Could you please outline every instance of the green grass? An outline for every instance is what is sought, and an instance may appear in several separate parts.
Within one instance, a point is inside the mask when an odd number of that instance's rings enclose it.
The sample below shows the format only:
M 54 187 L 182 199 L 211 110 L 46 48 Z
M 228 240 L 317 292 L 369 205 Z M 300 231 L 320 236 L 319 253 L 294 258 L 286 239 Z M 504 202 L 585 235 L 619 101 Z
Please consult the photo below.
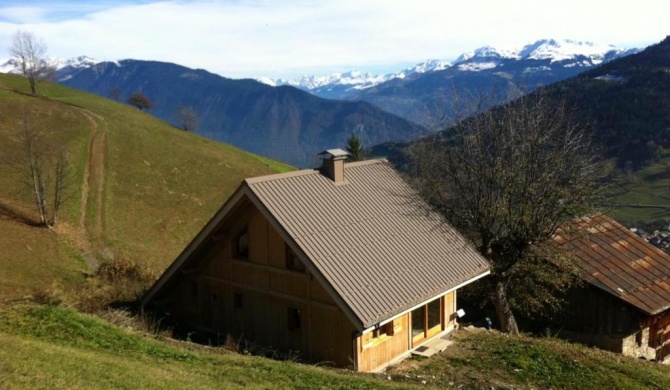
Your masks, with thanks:
M 161 339 L 126 326 L 120 327 L 98 317 L 78 313 L 72 309 L 27 303 L 0 306 L 0 388 L 194 388 L 249 388 L 256 389 L 295 388 L 301 389 L 442 388 L 482 389 L 499 388 L 532 389 L 543 388 L 566 389 L 667 389 L 670 384 L 670 367 L 634 359 L 554 339 L 504 335 L 494 332 L 476 332 L 461 331 L 451 339 L 455 342 L 442 353 L 429 358 L 409 359 L 392 368 L 385 375 L 356 374 L 345 370 L 321 368 L 287 361 L 276 361 L 188 343 Z
M 619 193 L 614 199 L 614 203 L 629 204 L 662 205 L 669 208 L 613 207 L 608 213 L 615 218 L 632 226 L 640 222 L 645 223 L 662 220 L 670 225 L 670 151 L 666 151 L 660 161 L 630 175 L 622 179 L 621 184 L 617 189 Z
M 35 125 L 50 132 L 54 142 L 66 145 L 72 162 L 69 188 L 70 200 L 64 207 L 60 226 L 55 235 L 30 228 L 0 212 L 0 263 L 11 265 L 0 269 L 0 299 L 16 297 L 36 287 L 43 287 L 50 273 L 54 281 L 78 281 L 85 266 L 81 254 L 87 240 L 93 243 L 92 254 L 100 261 L 120 258 L 145 265 L 157 272 L 162 272 L 225 201 L 244 178 L 291 170 L 290 166 L 237 149 L 178 129 L 130 106 L 55 84 L 42 83 L 39 90 L 41 97 L 27 96 L 28 86 L 24 78 L 10 75 L 0 75 L 0 137 L 10 141 L 16 134 L 25 108 L 32 111 Z M 94 129 L 88 116 L 92 117 L 100 130 L 106 132 L 104 190 L 100 195 L 91 187 L 85 221 L 88 233 L 84 238 L 80 229 L 82 185 L 88 160 L 88 149 Z M 4 164 L 0 164 L 0 203 L 31 218 L 36 218 L 29 195 L 20 190 L 18 173 Z M 100 196 L 102 207 L 102 237 L 93 237 Z M 17 152 L 11 142 L 1 142 L 0 157 Z M 36 269 L 37 278 L 27 277 Z
M 398 373 L 403 372 L 411 377 L 418 375 L 423 378 L 429 378 L 428 384 L 443 386 L 450 383 L 467 388 L 547 388 L 572 389 L 667 389 L 670 384 L 670 367 L 598 350 L 552 338 L 533 338 L 526 336 L 511 336 L 498 333 L 482 332 L 459 338 L 458 345 L 433 358 L 406 362 L 397 368 Z M 414 367 L 408 371 L 405 367 Z
M 79 314 L 70 309 L 31 305 L 15 305 L 0 308 L 0 370 L 0 388 L 119 388 L 123 389 L 154 388 L 233 389 L 240 388 L 263 389 L 289 388 L 302 389 L 337 389 L 406 388 L 407 386 L 361 375 L 250 356 L 245 356 L 217 349 L 199 347 L 184 343 L 172 345 L 134 331 L 116 327 L 99 318 Z

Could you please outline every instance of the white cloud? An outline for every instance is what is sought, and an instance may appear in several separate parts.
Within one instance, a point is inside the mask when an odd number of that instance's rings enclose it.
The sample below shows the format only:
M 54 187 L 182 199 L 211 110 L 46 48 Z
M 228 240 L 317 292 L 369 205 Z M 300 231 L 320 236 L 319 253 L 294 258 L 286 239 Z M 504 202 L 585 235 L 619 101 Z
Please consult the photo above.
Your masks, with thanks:
M 15 23 L 29 23 L 42 20 L 46 14 L 47 10 L 43 8 L 30 6 L 14 6 L 10 7 L 4 7 L 0 8 L 0 19 L 6 20 Z
M 205 69 L 231 77 L 283 77 L 306 73 L 323 73 L 354 68 L 367 69 L 411 63 L 431 58 L 451 59 L 466 51 L 487 44 L 517 46 L 542 38 L 564 38 L 618 44 L 660 41 L 667 33 L 665 19 L 670 7 L 666 1 L 653 0 L 627 7 L 616 7 L 610 2 L 564 0 L 560 2 L 516 1 L 463 1 L 431 0 L 415 1 L 349 0 L 313 1 L 212 0 L 208 1 L 163 1 L 120 5 L 107 1 L 89 4 L 85 12 L 80 9 L 69 17 L 66 11 L 75 9 L 72 3 L 40 6 L 36 0 L 22 19 L 4 12 L 17 6 L 0 9 L 0 57 L 7 55 L 2 50 L 8 46 L 11 35 L 18 28 L 31 31 L 45 39 L 53 56 L 68 57 L 84 54 L 100 59 L 110 60 L 128 58 L 168 61 Z

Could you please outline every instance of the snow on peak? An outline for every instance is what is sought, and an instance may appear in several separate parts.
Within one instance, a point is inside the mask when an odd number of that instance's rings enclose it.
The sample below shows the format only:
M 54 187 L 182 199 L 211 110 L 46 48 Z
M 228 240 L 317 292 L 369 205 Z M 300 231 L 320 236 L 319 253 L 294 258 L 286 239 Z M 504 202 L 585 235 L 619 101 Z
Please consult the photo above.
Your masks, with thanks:
M 503 60 L 547 60 L 551 63 L 561 61 L 574 61 L 564 65 L 568 67 L 577 66 L 591 66 L 623 56 L 637 52 L 637 49 L 623 49 L 608 45 L 601 45 L 588 42 L 576 41 L 565 39 L 561 40 L 551 39 L 543 39 L 526 45 L 519 49 L 509 50 L 500 49 L 489 46 L 485 46 L 469 52 L 464 53 L 455 60 L 453 65 L 458 65 L 459 69 L 469 71 L 476 71 L 492 68 L 491 64 L 498 64 Z M 473 65 L 473 63 L 480 63 L 480 65 Z
M 66 67 L 81 68 L 86 68 L 94 65 L 99 62 L 92 58 L 84 55 L 75 58 L 65 59 L 59 58 L 49 59 L 49 63 L 53 66 L 58 70 Z
M 426 61 L 419 63 L 396 74 L 399 77 L 405 77 L 412 74 L 417 73 L 424 73 L 434 71 L 442 70 L 446 69 L 451 66 L 451 63 L 446 61 L 434 59 L 431 59 Z
M 602 62 L 606 54 L 612 51 L 619 52 L 624 50 L 610 45 L 600 45 L 589 42 L 585 42 L 569 40 L 564 40 L 544 39 L 525 46 L 519 50 L 519 57 L 525 59 L 532 59 L 541 60 L 548 59 L 552 62 L 567 60 L 573 59 L 578 56 L 583 56 L 591 59 L 594 64 L 598 64 Z
M 324 76 L 303 76 L 297 79 L 285 80 L 264 77 L 257 80 L 272 86 L 289 85 L 310 91 L 318 89 L 332 89 L 338 87 L 349 89 L 366 89 L 386 81 L 397 78 L 401 79 L 416 74 L 442 70 L 455 66 L 458 70 L 474 72 L 495 68 L 511 61 L 534 60 L 549 60 L 549 63 L 563 61 L 563 67 L 584 67 L 596 65 L 639 51 L 635 49 L 625 49 L 617 48 L 611 45 L 600 45 L 589 42 L 583 42 L 564 39 L 543 39 L 516 49 L 506 49 L 489 46 L 484 46 L 462 54 L 453 62 L 433 59 L 422 62 L 397 73 L 382 75 L 375 75 L 365 72 L 356 71 L 341 73 L 335 73 Z M 534 72 L 547 70 L 546 65 L 530 65 L 527 72 Z
M 286 80 L 263 77 L 258 78 L 257 81 L 272 86 L 288 85 L 307 90 L 313 90 L 323 88 L 345 87 L 346 88 L 360 90 L 369 88 L 386 81 L 396 78 L 404 78 L 411 75 L 446 69 L 451 66 L 449 62 L 435 59 L 431 59 L 417 64 L 400 72 L 381 75 L 372 74 L 368 72 L 356 71 L 352 71 L 341 73 L 334 73 L 323 76 L 311 76 L 305 75 L 298 78 Z
M 45 62 L 56 70 L 62 69 L 66 67 L 70 67 L 80 69 L 86 68 L 94 65 L 99 62 L 87 56 L 83 55 L 78 57 L 67 59 L 51 57 L 47 57 Z M 1 62 L 0 63 L 0 73 L 12 73 L 17 74 L 21 73 L 17 62 L 14 58 Z

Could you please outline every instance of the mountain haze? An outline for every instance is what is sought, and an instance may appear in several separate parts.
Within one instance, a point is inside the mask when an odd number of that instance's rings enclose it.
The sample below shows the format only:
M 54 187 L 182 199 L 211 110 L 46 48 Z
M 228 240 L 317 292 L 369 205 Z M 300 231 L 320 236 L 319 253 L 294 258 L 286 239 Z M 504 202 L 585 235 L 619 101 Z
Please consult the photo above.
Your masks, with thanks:
M 233 80 L 216 75 L 203 70 L 196 70 L 173 64 L 150 61 L 125 60 L 117 62 L 103 62 L 87 68 L 63 68 L 58 75 L 60 83 L 106 97 L 113 88 L 120 88 L 123 92 L 121 100 L 125 100 L 132 92 L 142 92 L 156 104 L 151 113 L 172 123 L 179 122 L 176 113 L 180 106 L 193 106 L 202 120 L 196 131 L 212 139 L 229 143 L 246 150 L 287 162 L 300 167 L 310 167 L 318 164 L 317 153 L 328 148 L 344 146 L 346 138 L 356 131 L 366 145 L 392 140 L 409 140 L 424 131 L 421 127 L 381 110 L 368 102 L 334 101 L 320 98 L 291 86 L 271 87 L 251 79 Z

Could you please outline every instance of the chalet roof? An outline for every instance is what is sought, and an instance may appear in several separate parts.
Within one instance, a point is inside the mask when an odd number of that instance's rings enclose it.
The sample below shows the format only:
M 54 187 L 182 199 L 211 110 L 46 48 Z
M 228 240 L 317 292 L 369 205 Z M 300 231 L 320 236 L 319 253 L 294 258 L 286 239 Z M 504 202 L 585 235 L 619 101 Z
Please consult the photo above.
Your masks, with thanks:
M 333 181 L 315 170 L 308 170 L 245 180 L 245 183 L 267 211 L 346 305 L 365 329 L 441 294 L 489 271 L 489 263 L 436 213 L 429 208 L 385 160 L 373 160 L 364 162 L 344 164 L 346 185 L 335 185 Z
M 229 212 L 245 197 L 253 203 L 299 257 L 358 329 L 363 330 L 384 322 L 489 273 L 489 264 L 472 246 L 423 201 L 385 160 L 373 160 L 344 164 L 344 183 L 337 183 L 318 171 L 311 169 L 247 179 L 176 259 L 141 300 L 144 307 L 208 241 Z
M 609 217 L 602 215 L 576 219 L 562 228 L 554 238 L 559 245 L 572 253 L 583 273 L 583 278 L 591 284 L 627 302 L 647 314 L 654 315 L 670 308 L 670 256 L 633 233 Z

